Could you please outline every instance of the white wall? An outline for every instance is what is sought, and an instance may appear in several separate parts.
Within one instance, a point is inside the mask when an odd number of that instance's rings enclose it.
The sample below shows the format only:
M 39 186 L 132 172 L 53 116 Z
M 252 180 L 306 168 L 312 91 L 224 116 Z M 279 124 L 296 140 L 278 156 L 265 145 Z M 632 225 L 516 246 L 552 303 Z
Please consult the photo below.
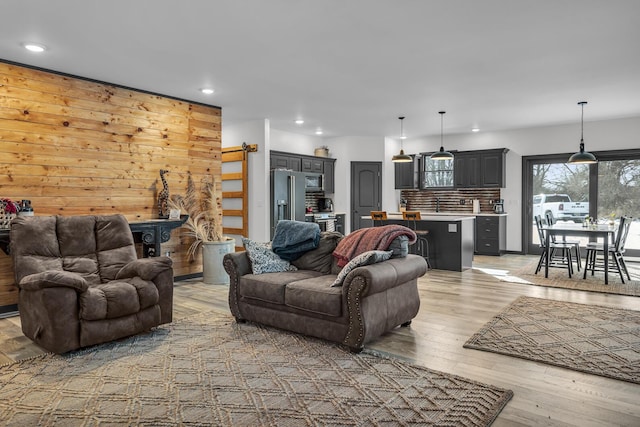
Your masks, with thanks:
M 268 241 L 270 237 L 270 195 L 269 162 L 270 141 L 269 120 L 265 119 L 230 125 L 223 124 L 222 135 L 222 147 L 242 145 L 243 141 L 249 144 L 257 144 L 258 149 L 257 153 L 249 153 L 249 230 L 249 238 L 259 241 Z
M 505 200 L 505 209 L 509 214 L 507 225 L 507 251 L 522 251 L 521 221 L 522 207 L 522 156 L 564 153 L 568 155 L 579 150 L 580 132 L 580 122 L 574 124 L 494 132 L 485 132 L 451 135 L 445 135 L 444 145 L 447 150 L 476 150 L 494 148 L 508 148 L 506 172 L 506 187 L 501 190 L 501 195 Z M 640 144 L 640 117 L 603 121 L 585 122 L 584 127 L 585 147 L 587 151 L 598 151 L 639 148 Z M 412 153 L 438 150 L 440 143 L 439 135 L 434 137 L 404 141 L 405 152 Z
M 346 212 L 345 226 L 347 232 L 351 230 L 350 219 L 351 214 L 350 207 L 350 194 L 351 184 L 350 177 L 352 161 L 367 161 L 384 162 L 385 156 L 385 138 L 363 137 L 352 136 L 346 137 L 325 138 L 323 144 L 329 148 L 330 157 L 336 158 L 335 171 L 335 192 L 333 196 L 334 208 L 336 212 Z M 389 176 L 386 172 L 385 164 L 383 162 L 382 174 L 382 179 L 383 185 L 394 179 L 393 173 Z M 383 206 L 385 198 L 385 191 L 383 187 Z
M 314 155 L 314 149 L 325 145 L 321 136 L 313 136 L 303 135 L 275 129 L 270 129 L 271 150 L 281 151 L 306 155 Z

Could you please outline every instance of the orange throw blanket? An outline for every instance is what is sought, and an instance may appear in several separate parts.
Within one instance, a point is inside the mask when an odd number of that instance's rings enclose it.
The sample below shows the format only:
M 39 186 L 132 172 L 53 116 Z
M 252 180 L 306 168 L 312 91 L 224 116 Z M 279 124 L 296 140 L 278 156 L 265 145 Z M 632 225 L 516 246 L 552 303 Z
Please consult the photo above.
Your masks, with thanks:
M 352 259 L 361 253 L 372 250 L 387 250 L 394 239 L 402 235 L 406 235 L 409 239 L 409 244 L 415 243 L 416 239 L 416 235 L 414 231 L 407 227 L 400 225 L 385 225 L 385 226 L 365 228 L 357 230 L 343 238 L 338 244 L 333 253 L 337 260 L 337 265 L 342 268 Z

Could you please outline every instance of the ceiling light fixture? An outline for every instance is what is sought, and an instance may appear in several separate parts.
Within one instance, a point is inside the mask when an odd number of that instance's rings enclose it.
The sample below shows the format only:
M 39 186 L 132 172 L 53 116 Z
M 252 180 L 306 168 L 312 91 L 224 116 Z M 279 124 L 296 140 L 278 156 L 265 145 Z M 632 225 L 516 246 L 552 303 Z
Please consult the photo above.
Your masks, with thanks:
M 24 42 L 23 47 L 28 50 L 35 53 L 39 53 L 44 52 L 47 48 L 47 47 L 41 44 L 35 43 L 25 43 Z
M 470 130 L 473 132 L 479 132 L 480 130 L 479 128 L 475 127 Z
M 315 134 L 318 135 L 322 135 L 323 133 L 323 131 L 319 129 L 315 131 Z
M 571 155 L 568 161 L 569 164 L 590 164 L 597 163 L 597 158 L 591 153 L 585 151 L 584 146 L 583 131 L 584 123 L 584 105 L 588 103 L 586 101 L 577 102 L 579 106 L 580 104 L 582 110 L 581 119 L 581 132 L 580 147 L 580 151 Z
M 203 94 L 210 95 L 214 93 L 214 89 L 208 88 L 204 88 L 200 90 Z
M 439 113 L 441 116 L 441 146 L 439 151 L 432 154 L 430 157 L 433 160 L 452 160 L 455 156 L 450 152 L 444 150 L 443 141 L 443 117 L 446 112 L 444 111 L 440 111 Z
M 400 131 L 401 148 L 400 153 L 392 157 L 392 162 L 396 163 L 411 162 L 413 161 L 413 158 L 409 155 L 407 155 L 404 153 L 402 141 L 407 138 L 405 137 L 403 130 L 403 120 L 406 118 L 404 116 L 398 117 L 400 121 L 401 133 Z
M 296 119 L 295 122 L 295 124 L 301 125 L 304 124 L 304 120 L 302 119 Z

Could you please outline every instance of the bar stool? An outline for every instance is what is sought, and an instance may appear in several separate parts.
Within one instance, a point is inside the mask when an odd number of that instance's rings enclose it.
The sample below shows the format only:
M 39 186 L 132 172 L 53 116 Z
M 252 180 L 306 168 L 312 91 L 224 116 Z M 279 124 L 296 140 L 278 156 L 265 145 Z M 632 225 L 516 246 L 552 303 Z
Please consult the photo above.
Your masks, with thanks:
M 384 225 L 384 221 L 388 220 L 387 219 L 387 215 L 386 211 L 370 211 L 371 218 L 373 222 L 373 226 L 375 227 L 380 225 Z
M 429 243 L 428 238 L 429 230 L 417 230 L 417 221 L 421 220 L 421 215 L 419 211 L 403 211 L 403 218 L 406 222 L 406 226 L 412 229 L 416 233 L 417 239 L 414 253 L 422 256 L 426 260 L 428 268 L 431 269 L 432 268 L 430 263 L 429 256 Z

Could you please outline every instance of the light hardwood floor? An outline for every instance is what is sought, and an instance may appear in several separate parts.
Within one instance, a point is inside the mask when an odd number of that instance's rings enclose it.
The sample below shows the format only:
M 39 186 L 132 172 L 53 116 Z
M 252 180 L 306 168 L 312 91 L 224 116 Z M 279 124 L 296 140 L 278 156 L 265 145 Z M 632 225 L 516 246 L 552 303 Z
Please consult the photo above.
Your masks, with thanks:
M 410 328 L 398 328 L 366 346 L 423 366 L 513 390 L 515 395 L 495 421 L 494 426 L 640 426 L 640 385 L 582 373 L 507 356 L 463 348 L 464 342 L 484 324 L 519 296 L 524 295 L 535 297 L 640 310 L 640 298 L 501 282 L 490 274 L 487 269 L 516 270 L 536 258 L 517 255 L 508 255 L 501 257 L 475 256 L 473 269 L 461 273 L 436 270 L 430 270 L 420 281 L 421 309 Z M 229 315 L 227 301 L 228 286 L 208 286 L 195 280 L 176 283 L 174 303 L 174 319 L 180 319 L 199 312 L 212 310 Z M 0 364 L 42 353 L 40 349 L 22 335 L 18 316 L 0 320 Z

